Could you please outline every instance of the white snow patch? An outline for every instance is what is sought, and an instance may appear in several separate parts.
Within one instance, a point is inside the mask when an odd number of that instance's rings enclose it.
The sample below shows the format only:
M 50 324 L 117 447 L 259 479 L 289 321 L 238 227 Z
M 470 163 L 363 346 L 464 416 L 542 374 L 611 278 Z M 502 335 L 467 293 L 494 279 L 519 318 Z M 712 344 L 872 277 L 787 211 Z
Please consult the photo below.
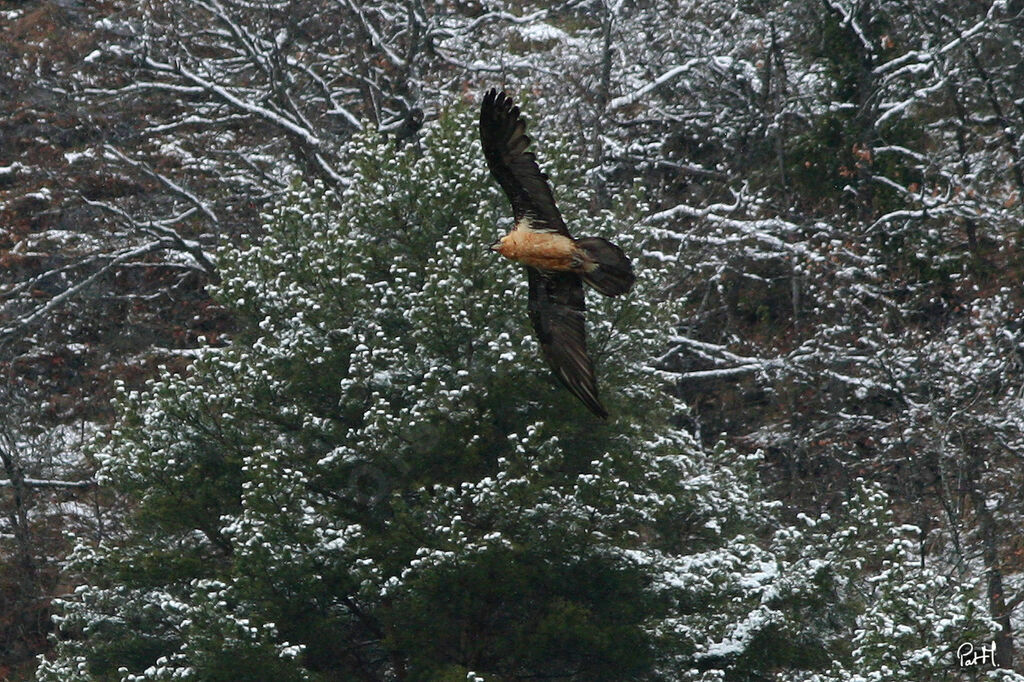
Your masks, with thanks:
M 69 164 L 73 164 L 78 160 L 84 158 L 94 158 L 95 156 L 94 150 L 89 149 L 81 152 L 66 152 L 64 155 L 65 159 Z
M 543 22 L 538 23 L 521 25 L 518 29 L 521 36 L 526 40 L 539 42 L 552 41 L 556 41 L 563 44 L 577 46 L 584 42 L 574 38 L 563 30 Z
M 43 201 L 50 201 L 53 195 L 48 187 L 42 187 L 35 192 L 26 193 L 23 197 L 30 199 L 37 199 Z

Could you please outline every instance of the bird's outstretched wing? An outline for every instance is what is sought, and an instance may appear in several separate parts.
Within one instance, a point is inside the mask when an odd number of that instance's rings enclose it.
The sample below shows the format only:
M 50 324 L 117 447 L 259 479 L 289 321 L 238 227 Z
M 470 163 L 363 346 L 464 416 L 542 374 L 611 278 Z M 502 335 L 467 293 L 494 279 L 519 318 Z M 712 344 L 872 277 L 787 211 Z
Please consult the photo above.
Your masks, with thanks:
M 582 281 L 579 275 L 571 272 L 542 271 L 527 266 L 529 289 L 529 316 L 540 344 L 545 358 L 556 377 L 595 414 L 603 419 L 609 416 L 598 397 L 594 366 L 587 352 L 584 322 L 585 301 Z
M 525 132 L 525 123 L 518 108 L 504 92 L 498 93 L 496 89 L 491 89 L 483 98 L 480 116 L 480 133 L 483 150 L 489 169 L 506 194 L 512 206 L 514 218 L 518 221 L 525 216 L 531 220 L 530 228 L 536 231 L 556 232 L 570 236 L 557 207 L 547 176 L 541 172 L 533 153 L 527 150 L 531 141 Z

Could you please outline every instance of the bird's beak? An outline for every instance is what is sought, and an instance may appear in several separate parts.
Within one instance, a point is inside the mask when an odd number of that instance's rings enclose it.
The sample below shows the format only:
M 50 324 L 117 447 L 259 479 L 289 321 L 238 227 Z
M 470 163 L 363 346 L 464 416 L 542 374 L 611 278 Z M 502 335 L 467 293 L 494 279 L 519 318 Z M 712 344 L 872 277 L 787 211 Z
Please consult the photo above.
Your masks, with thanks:
M 491 244 L 489 245 L 488 250 L 497 252 L 499 249 L 501 245 L 501 239 L 498 239 Z

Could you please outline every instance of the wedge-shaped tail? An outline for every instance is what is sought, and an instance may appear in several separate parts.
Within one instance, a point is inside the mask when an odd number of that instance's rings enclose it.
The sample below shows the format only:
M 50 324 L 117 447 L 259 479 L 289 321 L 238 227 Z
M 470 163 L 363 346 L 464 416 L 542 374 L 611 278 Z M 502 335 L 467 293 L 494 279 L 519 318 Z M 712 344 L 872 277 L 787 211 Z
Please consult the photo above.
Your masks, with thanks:
M 605 239 L 597 237 L 585 237 L 577 240 L 576 245 L 587 254 L 591 262 L 586 265 L 581 273 L 584 281 L 590 286 L 605 296 L 617 296 L 628 292 L 635 281 L 635 276 L 631 262 L 619 247 Z

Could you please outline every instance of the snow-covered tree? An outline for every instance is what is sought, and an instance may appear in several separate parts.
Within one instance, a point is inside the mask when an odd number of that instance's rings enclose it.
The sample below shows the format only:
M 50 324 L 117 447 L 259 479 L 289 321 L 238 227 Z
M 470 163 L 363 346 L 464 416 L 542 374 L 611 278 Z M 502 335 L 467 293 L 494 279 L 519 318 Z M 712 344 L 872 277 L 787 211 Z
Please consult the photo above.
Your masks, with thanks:
M 552 382 L 527 331 L 523 276 L 486 251 L 508 209 L 481 162 L 471 113 L 445 117 L 420 145 L 401 146 L 374 132 L 359 137 L 350 148 L 351 187 L 341 192 L 298 186 L 267 220 L 267 235 L 245 249 L 224 249 L 218 298 L 246 321 L 229 348 L 205 351 L 186 375 L 166 375 L 143 393 L 126 393 L 120 422 L 98 451 L 102 480 L 138 500 L 128 535 L 117 544 L 80 543 L 75 562 L 89 580 L 66 605 L 61 626 L 69 638 L 42 676 L 170 676 L 186 672 L 209 679 L 238 657 L 294 675 L 411 676 L 425 680 L 451 675 L 543 672 L 611 679 L 623 670 L 649 671 L 660 654 L 654 643 L 655 615 L 668 618 L 668 604 L 649 584 L 665 560 L 635 554 L 660 545 L 670 555 L 703 548 L 712 553 L 740 527 L 764 520 L 737 475 L 668 424 L 678 406 L 657 394 L 658 376 L 644 366 L 671 322 L 673 303 L 662 298 L 657 270 L 642 270 L 638 293 L 616 307 L 601 303 L 591 309 L 591 344 L 615 421 L 599 424 Z M 640 240 L 616 215 L 580 213 L 581 196 L 561 196 L 568 218 L 582 234 L 620 231 L 628 250 Z
M 925 555 L 922 528 L 898 524 L 891 499 L 878 484 L 857 480 L 835 514 L 824 514 L 815 520 L 802 515 L 805 528 L 782 530 L 782 543 L 797 547 L 793 573 L 821 571 L 816 588 L 832 595 L 824 601 L 832 606 L 828 618 L 843 617 L 842 642 L 836 642 L 829 668 L 794 678 L 825 682 L 884 682 L 974 679 L 979 672 L 985 679 L 1019 682 L 1024 677 L 1009 669 L 1001 668 L 989 658 L 983 666 L 963 667 L 957 653 L 960 645 L 989 646 L 999 637 L 1000 625 L 988 616 L 981 583 L 965 566 L 955 567 Z M 841 613 L 834 609 L 840 603 L 850 609 Z

